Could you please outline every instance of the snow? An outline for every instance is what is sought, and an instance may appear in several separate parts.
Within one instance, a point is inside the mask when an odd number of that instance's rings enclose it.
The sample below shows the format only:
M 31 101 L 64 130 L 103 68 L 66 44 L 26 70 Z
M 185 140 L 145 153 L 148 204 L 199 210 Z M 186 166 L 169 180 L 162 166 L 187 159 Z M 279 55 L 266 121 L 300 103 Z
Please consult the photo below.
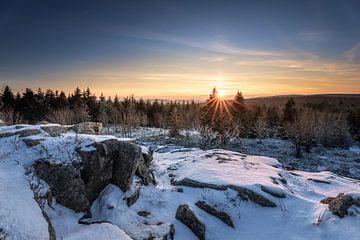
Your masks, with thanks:
M 206 226 L 206 239 L 332 239 L 336 240 L 345 239 L 360 239 L 360 218 L 359 214 L 341 219 L 327 211 L 324 216 L 325 222 L 316 225 L 317 219 L 327 207 L 319 201 L 329 196 L 335 196 L 341 192 L 354 194 L 360 191 L 360 182 L 349 178 L 340 177 L 330 172 L 311 173 L 299 171 L 285 171 L 276 159 L 266 157 L 250 156 L 223 150 L 213 150 L 205 151 L 193 148 L 189 149 L 172 147 L 167 149 L 162 147 L 154 153 L 155 174 L 158 182 L 156 186 L 142 186 L 139 200 L 129 208 L 124 199 L 125 194 L 116 186 L 110 185 L 104 190 L 92 206 L 93 221 L 109 221 L 123 229 L 129 236 L 135 239 L 143 239 L 151 235 L 160 240 L 169 230 L 169 225 L 174 224 L 176 232 L 175 239 L 196 239 L 193 233 L 181 223 L 175 219 L 176 210 L 180 204 L 188 204 Z M 223 191 L 208 189 L 201 189 L 171 185 L 169 174 L 173 174 L 177 180 L 187 178 L 203 182 L 221 185 L 226 184 L 246 187 L 255 191 L 277 204 L 277 208 L 265 208 L 251 202 L 242 201 L 234 190 L 230 189 Z M 228 213 L 234 222 L 235 228 L 230 228 L 219 220 L 199 209 L 194 204 L 199 200 L 203 200 L 219 209 Z M 286 199 L 277 199 L 259 190 L 261 184 L 277 191 L 286 193 Z M 271 177 L 279 177 L 279 173 L 286 179 L 287 184 L 277 184 L 272 183 Z M 147 211 L 151 214 L 145 218 L 137 215 L 137 211 Z M 321 180 L 331 182 L 328 184 L 314 181 L 310 179 Z M 219 164 L 219 157 L 229 159 Z M 183 188 L 183 192 L 177 192 L 179 188 Z
M 353 146 L 349 148 L 350 151 L 356 154 L 360 155 L 360 147 L 356 146 Z
M 131 238 L 122 231 L 122 230 L 115 226 L 111 224 L 107 223 L 100 223 L 102 224 L 83 225 L 75 232 L 71 234 L 64 238 L 64 240 L 96 240 L 100 239 L 113 240 L 131 240 Z
M 309 172 L 297 170 L 287 170 L 283 167 L 284 162 L 268 156 L 273 154 L 252 155 L 247 152 L 261 153 L 270 151 L 274 154 L 281 155 L 290 151 L 286 142 L 279 140 L 266 140 L 261 143 L 249 141 L 241 146 L 247 154 L 222 149 L 204 150 L 195 147 L 189 148 L 181 147 L 174 144 L 158 146 L 152 142 L 147 146 L 142 146 L 143 152 L 153 152 L 154 161 L 152 166 L 157 181 L 156 185 L 143 186 L 137 177 L 133 182 L 131 191 L 124 193 L 117 186 L 110 184 L 103 190 L 91 206 L 92 216 L 90 225 L 82 225 L 77 222 L 84 214 L 74 212 L 53 201 L 51 207 L 45 205 L 45 211 L 49 217 L 59 239 L 145 239 L 152 236 L 156 239 L 161 239 L 168 233 L 171 223 L 175 228 L 175 240 L 188 240 L 197 239 L 190 229 L 174 218 L 179 204 L 188 204 L 198 217 L 206 225 L 206 240 L 224 239 L 228 240 L 249 239 L 288 239 L 292 240 L 307 239 L 340 240 L 344 239 L 355 240 L 360 239 L 360 209 L 354 206 L 349 209 L 349 215 L 342 219 L 327 210 L 327 205 L 319 203 L 325 197 L 334 197 L 341 193 L 345 193 L 360 199 L 360 180 L 340 176 L 332 172 L 326 171 Z M 50 137 L 44 132 L 27 138 L 42 139 L 41 144 L 30 148 L 17 136 L 0 138 L 0 225 L 9 239 L 48 239 L 47 224 L 29 186 L 25 169 L 38 159 L 46 159 L 52 162 L 70 164 L 80 160 L 76 153 L 77 147 L 92 152 L 91 144 L 109 139 L 117 139 L 127 141 L 132 139 L 109 136 L 99 136 L 76 134 L 70 131 L 58 137 Z M 250 201 L 243 201 L 233 189 L 216 190 L 207 188 L 195 188 L 171 185 L 171 178 L 178 181 L 186 178 L 208 184 L 237 186 L 247 188 L 275 203 L 277 207 L 267 208 Z M 200 199 L 219 210 L 226 212 L 232 218 L 235 228 L 231 228 L 218 219 L 195 206 Z M 140 188 L 140 197 L 132 207 L 127 206 L 126 199 L 136 188 Z M 286 198 L 280 199 L 261 191 L 261 185 L 273 191 L 286 194 Z M 327 171 L 329 156 L 341 156 L 345 151 L 337 150 L 330 154 L 323 155 L 324 166 Z M 165 133 L 157 129 L 146 129 L 133 135 L 141 135 L 146 132 L 155 137 Z M 14 126 L 0 128 L 0 133 L 17 131 Z M 346 151 L 349 157 L 358 156 L 355 148 Z M 22 125 L 23 129 L 41 129 L 40 126 Z M 138 215 L 138 211 L 148 211 L 151 215 L 144 217 Z M 307 162 L 310 158 L 305 158 L 301 164 L 310 168 Z
M 19 240 L 28 239 L 48 239 L 48 225 L 44 218 L 40 209 L 33 197 L 33 193 L 30 189 L 24 173 L 24 169 L 19 165 L 12 162 L 0 162 L 0 227 L 9 239 Z

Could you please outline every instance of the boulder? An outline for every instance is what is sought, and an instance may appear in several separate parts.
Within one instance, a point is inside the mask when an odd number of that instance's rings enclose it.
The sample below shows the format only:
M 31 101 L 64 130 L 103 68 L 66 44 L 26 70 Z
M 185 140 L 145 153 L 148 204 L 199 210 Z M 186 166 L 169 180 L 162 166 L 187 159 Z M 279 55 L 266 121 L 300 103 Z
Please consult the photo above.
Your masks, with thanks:
M 199 201 L 194 204 L 199 208 L 203 210 L 209 214 L 219 219 L 226 224 L 231 227 L 234 228 L 234 225 L 229 215 L 226 213 L 222 211 L 220 211 L 214 208 L 207 204 L 203 201 Z
M 80 172 L 70 165 L 51 164 L 47 162 L 38 162 L 34 164 L 34 166 L 36 175 L 38 176 L 46 182 L 47 182 L 50 187 L 51 192 L 56 201 L 61 204 L 77 212 L 84 212 L 89 211 L 90 203 L 86 195 L 85 185 L 83 181 L 80 176 Z
M 6 126 L 5 122 L 1 119 L 0 120 L 0 127 Z
M 73 128 L 76 133 L 81 134 L 85 134 L 98 135 L 101 133 L 103 126 L 101 122 L 81 122 L 83 123 L 75 124 Z
M 83 161 L 82 162 L 81 178 L 83 179 L 86 189 L 86 193 L 88 198 L 90 202 L 94 201 L 98 195 L 111 181 L 113 173 L 113 154 L 108 151 L 107 145 L 106 141 L 102 143 L 94 143 L 92 146 L 97 150 L 91 151 L 81 151 L 79 148 L 78 152 Z
M 51 125 L 49 126 L 42 126 L 41 129 L 47 133 L 52 137 L 57 137 L 61 135 L 62 133 L 66 133 L 69 129 L 69 128 L 64 126 L 58 125 L 60 126 L 55 125 Z
M 130 189 L 131 184 L 136 171 L 140 163 L 141 159 L 141 147 L 131 142 L 119 141 L 115 140 L 117 141 L 116 148 L 116 152 L 113 165 L 113 170 L 112 183 L 118 186 L 121 190 L 125 192 Z M 111 143 L 110 146 L 114 146 Z
M 183 223 L 185 225 L 192 230 L 193 233 L 201 240 L 205 240 L 205 225 L 201 222 L 200 221 L 195 214 L 186 203 L 178 207 L 176 214 L 176 219 Z
M 125 141 L 119 141 L 116 139 L 110 139 L 105 141 L 95 143 L 90 145 L 96 149 L 92 151 L 82 151 L 79 148 L 78 152 L 83 160 L 83 169 L 81 173 L 87 188 L 91 192 L 97 192 L 97 194 L 110 182 L 119 187 L 124 192 L 128 191 L 131 185 L 133 178 L 142 158 L 141 153 L 141 148 L 137 145 L 131 142 Z M 94 197 L 89 193 L 90 200 Z
M 352 204 L 358 205 L 357 201 L 353 199 L 350 195 L 345 195 L 344 193 L 340 193 L 337 197 L 329 197 L 320 201 L 321 203 L 330 205 L 329 206 L 329 211 L 338 216 L 341 218 L 344 218 L 348 213 L 348 209 Z

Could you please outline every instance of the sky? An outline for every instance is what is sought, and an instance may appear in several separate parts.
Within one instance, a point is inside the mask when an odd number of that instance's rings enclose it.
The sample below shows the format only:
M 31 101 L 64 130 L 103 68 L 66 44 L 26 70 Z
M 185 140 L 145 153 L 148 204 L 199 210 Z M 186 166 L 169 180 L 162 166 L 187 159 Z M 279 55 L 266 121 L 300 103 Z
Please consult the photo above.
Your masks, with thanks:
M 59 89 L 70 93 L 77 85 L 82 89 L 88 87 L 97 94 L 125 96 L 133 94 L 137 97 L 173 99 L 204 99 L 214 86 L 230 97 L 240 90 L 247 97 L 275 95 L 333 93 L 360 93 L 360 1 L 291 1 L 231 1 L 159 0 L 55 1 L 0 0 L 0 85 L 9 84 L 14 91 L 22 91 L 26 88 Z

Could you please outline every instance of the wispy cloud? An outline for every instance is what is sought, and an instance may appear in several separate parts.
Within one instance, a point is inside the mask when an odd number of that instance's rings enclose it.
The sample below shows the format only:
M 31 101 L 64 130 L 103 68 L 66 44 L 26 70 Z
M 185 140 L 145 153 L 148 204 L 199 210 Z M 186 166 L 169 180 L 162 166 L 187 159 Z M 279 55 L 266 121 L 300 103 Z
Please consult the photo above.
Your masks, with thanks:
M 331 32 L 315 31 L 309 31 L 305 32 L 301 32 L 297 33 L 298 38 L 305 41 L 319 41 L 326 40 L 329 36 L 330 38 Z
M 349 62 L 354 62 L 358 56 L 360 52 L 360 42 L 359 42 L 356 44 L 351 48 L 343 53 L 343 58 Z

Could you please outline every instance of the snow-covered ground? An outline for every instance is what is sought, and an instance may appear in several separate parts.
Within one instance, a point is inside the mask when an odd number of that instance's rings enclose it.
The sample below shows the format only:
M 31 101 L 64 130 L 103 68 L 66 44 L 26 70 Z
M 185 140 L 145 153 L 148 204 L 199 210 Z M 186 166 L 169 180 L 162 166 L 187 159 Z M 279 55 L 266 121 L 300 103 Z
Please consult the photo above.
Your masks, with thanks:
M 352 146 L 348 149 L 334 148 L 325 148 L 321 146 L 314 147 L 309 154 L 304 151 L 301 159 L 296 158 L 294 154 L 294 146 L 290 141 L 268 138 L 270 139 L 241 139 L 229 144 L 226 149 L 251 155 L 267 156 L 275 158 L 288 168 L 293 168 L 299 170 L 315 172 L 320 171 L 331 171 L 340 175 L 353 178 L 360 179 L 360 146 Z M 168 130 L 159 128 L 151 128 L 141 127 L 133 130 L 131 135 L 138 143 L 153 147 L 161 145 L 178 145 L 188 147 L 197 147 L 201 146 L 201 141 L 199 133 L 195 130 L 185 130 L 181 131 L 182 138 L 172 138 L 168 136 Z M 104 131 L 119 137 L 123 136 L 121 132 L 117 133 L 113 127 L 108 127 Z
M 152 236 L 160 240 L 169 230 L 170 223 L 175 225 L 175 239 L 186 240 L 197 239 L 193 233 L 174 217 L 179 204 L 188 204 L 206 227 L 206 239 L 212 240 L 223 239 L 332 239 L 360 239 L 360 208 L 351 207 L 350 215 L 342 219 L 327 211 L 327 206 L 319 202 L 329 196 L 335 196 L 341 192 L 360 192 L 360 182 L 352 179 L 341 177 L 329 172 L 312 173 L 299 171 L 287 171 L 281 168 L 281 164 L 276 159 L 265 157 L 249 156 L 225 150 L 175 149 L 168 151 L 160 147 L 154 154 L 155 175 L 158 182 L 156 186 L 141 186 L 141 192 L 140 197 L 134 205 L 128 207 L 124 198 L 127 195 L 114 185 L 109 185 L 92 205 L 93 221 L 108 221 L 117 226 L 134 239 L 142 239 Z M 242 201 L 234 189 L 218 190 L 207 188 L 197 188 L 170 185 L 172 177 L 177 181 L 185 178 L 219 186 L 224 185 L 231 185 L 245 187 L 254 191 L 275 203 L 278 207 L 272 208 L 267 208 L 250 201 Z M 234 228 L 229 227 L 218 219 L 197 208 L 194 204 L 200 200 L 204 201 L 229 215 L 234 223 Z M 277 198 L 262 191 L 260 186 L 265 186 L 275 192 L 286 194 L 284 199 Z M 58 216 L 53 218 L 55 225 L 63 224 L 62 218 Z M 66 230 L 58 229 L 58 234 L 66 238 Z M 145 217 L 137 215 L 143 210 L 150 214 Z
M 231 239 L 309 239 L 340 240 L 344 239 L 355 240 L 360 239 L 360 208 L 352 206 L 349 210 L 349 215 L 344 218 L 340 218 L 328 211 L 328 206 L 319 202 L 326 197 L 334 197 L 341 193 L 350 193 L 355 196 L 360 193 L 360 181 L 335 174 L 327 171 L 309 172 L 297 170 L 286 170 L 283 164 L 268 155 L 258 156 L 220 149 L 216 149 L 204 151 L 198 148 L 185 148 L 174 145 L 155 146 L 154 142 L 148 142 L 154 153 L 152 166 L 157 181 L 157 185 L 141 186 L 139 179 L 135 179 L 131 191 L 124 193 L 117 186 L 109 184 L 101 193 L 91 206 L 92 218 L 88 221 L 96 223 L 89 225 L 77 224 L 83 214 L 72 211 L 53 201 L 51 207 L 46 204 L 44 208 L 55 230 L 58 239 L 144 239 L 151 237 L 162 239 L 169 231 L 171 223 L 175 228 L 175 240 L 197 239 L 190 229 L 174 218 L 180 204 L 188 204 L 205 226 L 205 236 L 207 240 Z M 28 139 L 43 139 L 42 144 L 29 148 L 17 135 L 0 138 L 0 229 L 8 239 L 46 239 L 48 235 L 47 223 L 42 216 L 41 210 L 34 199 L 29 184 L 29 179 L 25 169 L 37 159 L 48 158 L 55 162 L 70 162 L 78 160 L 74 150 L 78 147 L 86 148 L 91 142 L 114 138 L 113 136 L 102 136 L 78 135 L 71 132 L 65 133 L 58 137 L 51 137 L 46 133 L 41 131 Z M 234 223 L 234 228 L 230 227 L 218 219 L 197 207 L 195 203 L 200 200 L 229 215 Z M 247 189 L 274 203 L 277 207 L 264 207 L 252 201 L 244 201 L 239 195 L 237 188 Z M 131 195 L 136 188 L 140 188 L 140 197 L 132 206 L 128 207 L 125 197 Z M 185 179 L 202 183 L 205 187 L 195 187 L 179 185 Z M 261 146 L 269 144 L 264 139 L 261 143 L 253 142 L 255 153 L 269 150 L 261 150 Z M 22 130 L 14 127 L 1 127 L 0 134 Z M 154 137 L 168 134 L 162 130 L 148 129 Z M 273 143 L 281 148 L 272 151 L 282 153 L 284 142 Z M 286 196 L 278 199 L 263 189 Z M 25 129 L 36 129 L 40 130 L 40 126 L 24 126 Z M 355 146 L 348 154 L 359 154 Z M 252 143 L 243 143 L 250 148 Z

